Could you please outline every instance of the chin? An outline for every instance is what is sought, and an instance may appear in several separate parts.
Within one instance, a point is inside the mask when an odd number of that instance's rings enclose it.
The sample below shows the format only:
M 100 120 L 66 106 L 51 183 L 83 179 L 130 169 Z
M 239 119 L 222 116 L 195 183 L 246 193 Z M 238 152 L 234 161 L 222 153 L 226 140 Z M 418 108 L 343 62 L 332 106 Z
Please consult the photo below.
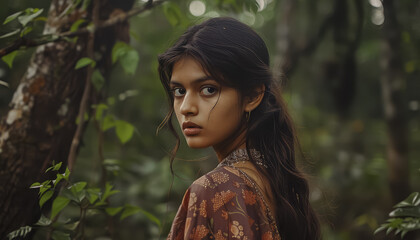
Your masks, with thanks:
M 191 148 L 197 149 L 210 147 L 211 145 L 198 139 L 186 139 L 187 145 Z

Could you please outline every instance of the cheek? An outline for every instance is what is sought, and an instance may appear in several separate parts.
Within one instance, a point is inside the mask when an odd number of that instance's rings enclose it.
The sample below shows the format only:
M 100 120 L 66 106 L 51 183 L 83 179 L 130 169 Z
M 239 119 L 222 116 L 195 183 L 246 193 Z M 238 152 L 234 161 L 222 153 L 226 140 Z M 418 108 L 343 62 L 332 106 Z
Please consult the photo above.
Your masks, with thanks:
M 224 135 L 225 134 L 229 135 L 236 131 L 241 126 L 242 122 L 242 110 L 237 100 L 235 99 L 227 99 L 229 100 L 224 100 L 225 104 L 227 102 L 228 104 L 223 105 L 221 100 L 216 107 L 210 112 L 209 120 L 209 124 L 215 129 L 220 130 L 219 133 Z
M 217 120 L 215 119 L 218 123 L 215 123 L 216 127 L 223 129 L 227 132 L 233 132 L 237 130 L 240 126 L 241 125 L 241 121 L 240 114 L 237 108 L 230 108 L 223 112 L 218 116 L 220 116 Z

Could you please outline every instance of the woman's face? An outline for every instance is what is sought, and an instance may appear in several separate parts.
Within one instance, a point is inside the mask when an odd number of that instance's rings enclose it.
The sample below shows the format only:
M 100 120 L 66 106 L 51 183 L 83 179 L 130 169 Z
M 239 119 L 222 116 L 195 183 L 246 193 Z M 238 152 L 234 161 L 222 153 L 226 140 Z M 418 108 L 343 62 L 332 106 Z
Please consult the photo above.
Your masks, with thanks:
M 204 71 L 199 62 L 190 57 L 183 57 L 173 65 L 172 76 L 170 81 L 170 85 L 174 99 L 174 109 L 176 116 L 186 140 L 187 144 L 192 148 L 200 148 L 220 146 L 226 147 L 233 143 L 231 137 L 235 135 L 243 125 L 244 107 L 240 100 L 240 94 L 236 89 L 224 86 L 222 87 L 219 83 L 214 80 Z

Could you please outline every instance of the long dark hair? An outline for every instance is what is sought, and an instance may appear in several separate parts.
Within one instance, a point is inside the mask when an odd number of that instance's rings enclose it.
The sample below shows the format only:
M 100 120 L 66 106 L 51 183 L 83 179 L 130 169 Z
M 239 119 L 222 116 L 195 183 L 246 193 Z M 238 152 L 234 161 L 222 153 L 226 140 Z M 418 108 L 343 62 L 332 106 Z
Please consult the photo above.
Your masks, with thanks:
M 263 170 L 259 165 L 255 164 L 264 175 L 269 179 L 276 206 L 276 220 L 282 239 L 287 240 L 299 240 L 320 239 L 320 228 L 318 220 L 309 202 L 309 192 L 307 180 L 297 168 L 295 162 L 295 148 L 298 144 L 293 124 L 285 103 L 280 94 L 280 90 L 269 68 L 269 55 L 266 45 L 259 35 L 248 26 L 232 18 L 213 18 L 202 23 L 191 27 L 184 33 L 172 47 L 158 57 L 160 78 L 168 96 L 170 110 L 162 123 L 167 125 L 177 140 L 171 159 L 171 171 L 174 157 L 179 146 L 180 141 L 171 121 L 174 112 L 173 105 L 173 98 L 169 84 L 174 63 L 183 57 L 188 56 L 192 57 L 217 81 L 224 85 L 235 88 L 244 96 L 252 96 L 256 94 L 256 89 L 265 86 L 264 96 L 259 106 L 253 110 L 247 125 L 246 143 L 248 147 L 254 148 L 261 152 L 268 168 Z

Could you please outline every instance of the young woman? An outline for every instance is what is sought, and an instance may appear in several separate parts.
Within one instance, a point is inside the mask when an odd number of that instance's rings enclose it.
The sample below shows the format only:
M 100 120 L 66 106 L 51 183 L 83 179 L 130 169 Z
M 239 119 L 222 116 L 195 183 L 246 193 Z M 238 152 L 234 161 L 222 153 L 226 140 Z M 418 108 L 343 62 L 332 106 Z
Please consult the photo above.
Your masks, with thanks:
M 265 44 L 258 34 L 246 25 L 232 18 L 213 18 L 188 29 L 172 47 L 159 56 L 159 70 L 160 78 L 169 98 L 170 110 L 163 123 L 167 124 L 178 140 L 171 160 L 171 164 L 180 142 L 171 121 L 174 112 L 189 148 L 213 147 L 219 161 L 218 167 L 195 181 L 187 190 L 173 223 L 168 239 L 281 239 L 285 240 L 320 239 L 320 227 L 316 216 L 309 203 L 307 182 L 295 165 L 295 151 L 296 137 L 291 120 L 269 68 L 269 55 Z

